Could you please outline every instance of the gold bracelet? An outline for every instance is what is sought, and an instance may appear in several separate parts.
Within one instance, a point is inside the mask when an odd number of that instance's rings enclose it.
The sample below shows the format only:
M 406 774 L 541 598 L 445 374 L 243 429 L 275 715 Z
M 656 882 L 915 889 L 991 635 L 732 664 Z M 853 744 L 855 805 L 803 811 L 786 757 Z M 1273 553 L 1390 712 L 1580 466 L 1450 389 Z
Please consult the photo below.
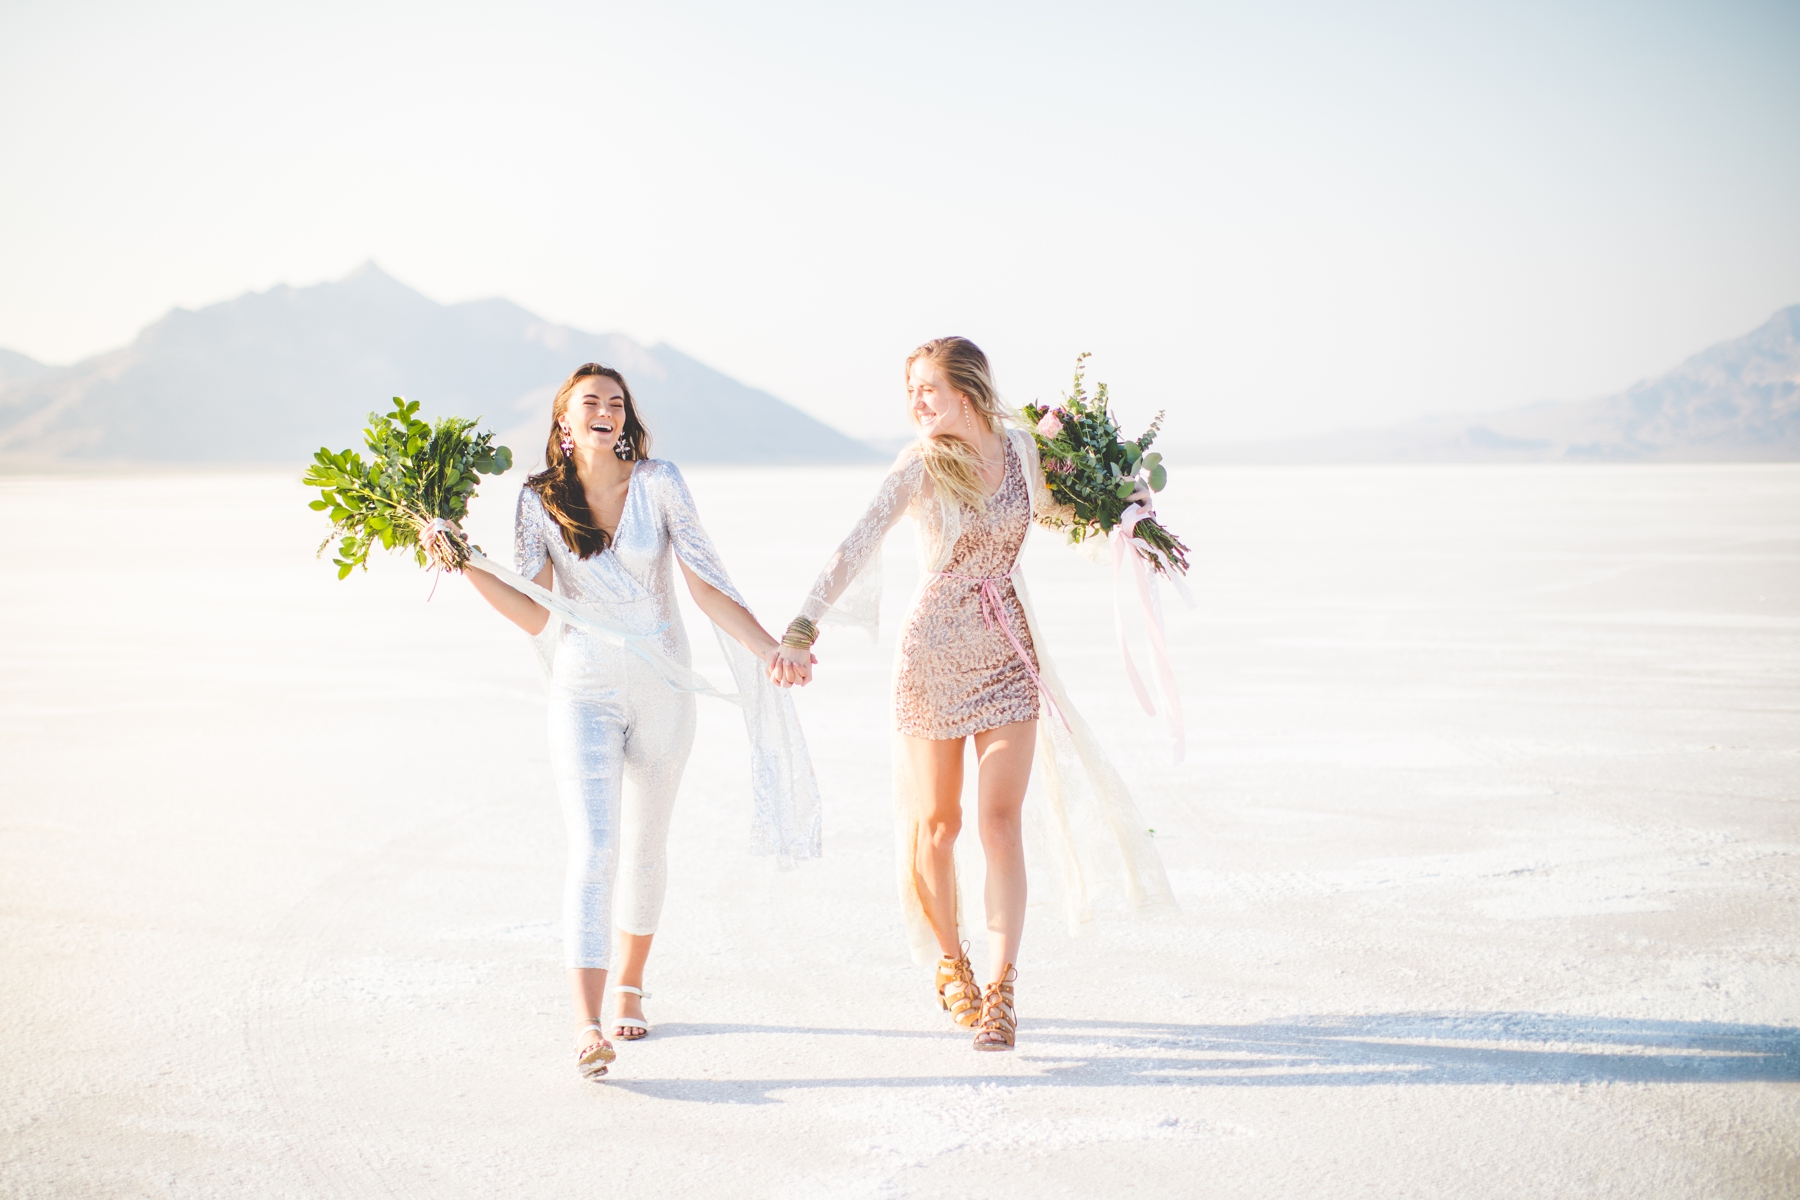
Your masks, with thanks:
M 782 646 L 805 650 L 810 648 L 817 641 L 819 634 L 817 626 L 810 620 L 802 616 L 791 621 L 781 641 Z

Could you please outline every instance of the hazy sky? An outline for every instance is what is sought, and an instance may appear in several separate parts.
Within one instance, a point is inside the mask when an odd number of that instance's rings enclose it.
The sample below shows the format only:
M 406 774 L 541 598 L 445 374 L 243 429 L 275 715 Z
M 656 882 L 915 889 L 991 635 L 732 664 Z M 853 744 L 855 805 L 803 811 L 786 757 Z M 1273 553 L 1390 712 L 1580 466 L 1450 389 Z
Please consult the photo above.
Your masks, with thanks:
M 1177 443 L 1297 432 L 1613 391 L 1800 300 L 1800 3 L 1157 5 L 336 4 L 0 3 L 0 344 L 58 363 L 122 344 L 172 305 L 199 306 L 254 288 L 339 277 L 365 259 L 445 302 L 501 294 L 555 321 L 671 344 L 858 434 L 902 431 L 899 362 L 924 337 L 960 331 L 985 345 L 1010 400 L 1053 395 L 1084 348 L 1132 417 L 1166 405 Z

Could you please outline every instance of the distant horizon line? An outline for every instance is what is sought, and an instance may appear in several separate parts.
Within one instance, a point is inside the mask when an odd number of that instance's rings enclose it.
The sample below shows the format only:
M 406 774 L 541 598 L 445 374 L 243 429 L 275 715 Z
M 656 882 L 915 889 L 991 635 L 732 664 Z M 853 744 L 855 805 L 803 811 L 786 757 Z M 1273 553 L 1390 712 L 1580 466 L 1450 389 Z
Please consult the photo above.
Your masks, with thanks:
M 193 307 L 171 303 L 162 314 L 141 326 L 129 341 L 92 352 L 67 362 L 48 362 L 0 342 L 0 354 L 15 355 L 43 373 L 73 369 L 105 355 L 128 349 L 150 329 L 175 313 L 197 313 L 254 295 L 266 295 L 280 289 L 295 291 L 349 282 L 364 276 L 377 276 L 447 309 L 499 300 L 549 325 L 591 337 L 621 337 L 643 350 L 664 348 L 705 363 L 664 335 L 647 342 L 638 335 L 617 329 L 597 332 L 550 319 L 508 296 L 493 294 L 452 301 L 439 300 L 382 267 L 371 254 L 343 273 L 297 284 L 285 279 L 261 288 L 249 286 L 228 296 Z M 1480 410 L 1430 410 L 1373 424 L 1341 424 L 1237 436 L 1227 439 L 1159 437 L 1162 446 L 1193 452 L 1254 448 L 1391 431 L 1415 424 L 1443 421 L 1465 422 L 1478 427 L 1482 418 L 1544 406 L 1576 404 L 1607 399 L 1661 377 L 1647 374 L 1613 390 L 1587 396 L 1548 396 Z M 879 450 L 894 452 L 917 436 L 895 426 L 844 435 Z M 1661 373 L 1665 374 L 1697 355 L 1737 339 L 1729 338 L 1689 352 Z M 1761 324 L 1800 307 L 1798 301 L 1778 306 Z

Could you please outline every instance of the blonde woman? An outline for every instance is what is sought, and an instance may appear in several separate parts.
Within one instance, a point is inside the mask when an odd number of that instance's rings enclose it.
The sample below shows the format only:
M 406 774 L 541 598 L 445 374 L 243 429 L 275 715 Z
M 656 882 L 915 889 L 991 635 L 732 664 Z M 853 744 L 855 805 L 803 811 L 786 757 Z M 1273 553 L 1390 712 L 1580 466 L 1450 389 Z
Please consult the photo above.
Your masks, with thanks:
M 713 691 L 690 667 L 689 646 L 673 590 L 676 566 L 696 604 L 713 621 L 737 683 L 750 734 L 755 812 L 751 849 L 794 859 L 819 853 L 818 793 L 789 697 L 767 676 L 778 646 L 734 589 L 703 526 L 682 475 L 673 464 L 649 457 L 650 438 L 623 376 L 613 368 L 590 363 L 576 370 L 555 395 L 544 471 L 530 477 L 518 497 L 514 573 L 471 567 L 465 574 L 494 608 L 533 637 L 548 675 L 551 764 L 570 840 L 564 895 L 564 945 L 576 1021 L 576 1067 L 584 1078 L 599 1079 L 617 1057 L 601 1014 L 616 925 L 622 950 L 611 1036 L 634 1041 L 650 1031 L 642 1007 L 644 971 L 666 891 L 666 844 L 672 807 L 695 735 L 695 695 Z
M 830 559 L 784 638 L 778 672 L 788 683 L 809 681 L 819 622 L 835 619 L 875 629 L 881 541 L 902 516 L 911 513 L 918 526 L 922 581 L 902 625 L 894 679 L 899 882 L 915 956 L 925 962 L 936 949 L 939 1003 L 959 1025 L 975 1028 L 975 1050 L 1009 1051 L 1017 1040 L 1014 987 L 1027 895 L 1023 809 L 1035 761 L 1046 784 L 1040 811 L 1047 846 L 1059 866 L 1065 912 L 1074 928 L 1090 920 L 1089 891 L 1111 883 L 1135 907 L 1171 902 L 1166 876 L 1131 798 L 1056 678 L 1017 563 L 1031 523 L 1055 523 L 1059 514 L 1047 491 L 1034 440 L 1001 405 L 984 352 L 967 339 L 949 336 L 920 345 L 905 363 L 910 413 L 922 436 L 902 452 L 864 515 Z M 961 930 L 954 848 L 961 827 L 964 744 L 971 739 L 978 765 L 977 798 L 990 966 L 986 988 L 978 989 Z

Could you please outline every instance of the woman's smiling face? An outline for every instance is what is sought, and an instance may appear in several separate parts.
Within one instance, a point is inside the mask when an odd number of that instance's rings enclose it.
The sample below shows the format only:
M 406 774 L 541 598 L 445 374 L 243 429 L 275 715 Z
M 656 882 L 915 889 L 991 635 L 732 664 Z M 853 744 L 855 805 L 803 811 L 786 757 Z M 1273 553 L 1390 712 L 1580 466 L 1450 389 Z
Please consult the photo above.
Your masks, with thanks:
M 908 370 L 907 388 L 911 414 L 924 436 L 959 436 L 966 431 L 962 413 L 967 399 L 949 385 L 938 365 L 927 357 L 920 357 L 912 362 Z
M 609 453 L 624 429 L 626 412 L 624 390 L 619 382 L 608 377 L 595 375 L 582 378 L 568 396 L 562 419 L 563 426 L 577 446 Z

